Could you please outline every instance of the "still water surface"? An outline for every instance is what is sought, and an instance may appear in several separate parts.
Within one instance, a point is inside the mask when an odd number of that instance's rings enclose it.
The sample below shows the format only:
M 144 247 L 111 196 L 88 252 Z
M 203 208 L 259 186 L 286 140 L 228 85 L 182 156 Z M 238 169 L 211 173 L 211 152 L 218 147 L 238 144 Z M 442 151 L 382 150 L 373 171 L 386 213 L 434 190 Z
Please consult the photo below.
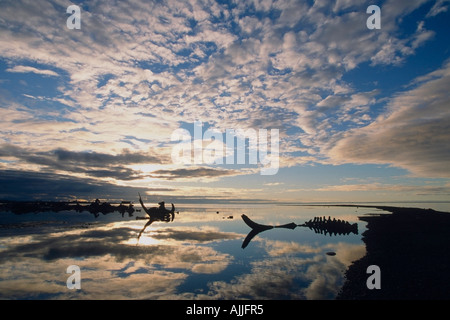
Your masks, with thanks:
M 263 205 L 240 206 L 212 205 L 179 205 L 172 222 L 157 221 L 148 226 L 138 241 L 138 235 L 148 220 L 137 220 L 135 216 L 146 217 L 145 212 L 134 212 L 133 216 L 116 212 L 96 217 L 88 212 L 63 211 L 16 215 L 6 212 L 0 212 L 0 299 L 333 299 L 343 284 L 345 271 L 352 262 L 365 255 L 365 247 L 360 235 L 365 231 L 365 223 L 358 220 L 358 216 L 381 211 L 371 208 Z M 244 240 L 251 229 L 240 216 L 244 214 L 259 224 L 275 226 L 291 223 L 301 224 L 317 217 L 341 219 L 358 225 L 358 233 L 335 235 L 317 233 L 310 228 L 298 226 L 294 229 L 276 228 L 259 233 L 242 249 Z M 65 271 L 69 265 L 79 265 L 81 272 L 81 290 L 68 290 L 66 283 L 69 276 Z

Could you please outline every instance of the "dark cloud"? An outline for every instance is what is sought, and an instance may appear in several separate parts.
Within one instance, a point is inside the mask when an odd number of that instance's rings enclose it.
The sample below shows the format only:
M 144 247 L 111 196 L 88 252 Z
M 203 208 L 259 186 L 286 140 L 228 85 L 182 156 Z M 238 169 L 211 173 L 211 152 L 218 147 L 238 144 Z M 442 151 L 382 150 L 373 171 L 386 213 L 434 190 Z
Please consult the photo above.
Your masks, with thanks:
M 135 180 L 145 177 L 141 172 L 129 168 L 124 165 L 148 163 L 161 163 L 168 160 L 152 153 L 134 153 L 124 150 L 119 154 L 115 155 L 93 152 L 76 152 L 62 149 L 58 149 L 46 152 L 36 152 L 12 145 L 6 144 L 0 145 L 0 157 L 13 157 L 30 164 L 35 164 L 48 167 L 51 171 L 58 170 L 73 173 L 83 173 L 91 177 L 102 178 L 112 178 L 120 180 Z
M 205 167 L 199 167 L 195 168 L 185 168 L 170 170 L 165 169 L 153 171 L 151 176 L 155 178 L 171 180 L 179 179 L 194 178 L 198 177 L 199 178 L 209 178 L 225 176 L 230 176 L 239 174 L 239 171 L 223 169 L 217 169 Z
M 180 203 L 257 203 L 272 202 L 266 199 L 231 199 L 226 196 L 216 196 L 212 197 L 185 195 L 169 196 L 165 193 L 176 191 L 178 189 L 163 187 L 153 187 L 151 186 L 140 188 L 122 186 L 96 180 L 92 178 L 83 178 L 45 172 L 35 172 L 12 170 L 0 170 L 0 200 L 28 201 L 29 200 L 67 200 L 78 198 L 91 200 L 97 198 L 107 199 L 108 201 L 137 200 L 138 192 L 145 196 L 145 201 L 157 203 L 162 200 L 167 202 Z
M 47 200 L 60 199 L 81 198 L 94 199 L 98 197 L 109 199 L 122 199 L 136 196 L 138 192 L 143 192 L 143 189 L 119 186 L 110 183 L 100 182 L 93 179 L 76 177 L 51 173 L 37 172 L 31 172 L 12 170 L 4 170 L 0 172 L 0 199 L 15 200 L 27 200 L 34 199 Z M 166 187 L 161 189 L 151 189 L 155 192 L 162 191 L 167 191 Z
M 159 156 L 152 154 L 132 153 L 127 150 L 123 150 L 121 154 L 115 155 L 93 152 L 75 152 L 62 149 L 58 149 L 52 152 L 56 157 L 57 160 L 63 162 L 83 164 L 91 166 L 99 166 L 119 164 L 153 163 L 162 163 L 164 159 Z
M 144 177 L 144 175 L 142 175 L 138 172 L 132 169 L 119 166 L 114 167 L 110 167 L 106 169 L 89 170 L 83 169 L 77 172 L 82 172 L 92 177 L 103 178 L 112 178 L 120 180 L 135 180 L 140 179 Z

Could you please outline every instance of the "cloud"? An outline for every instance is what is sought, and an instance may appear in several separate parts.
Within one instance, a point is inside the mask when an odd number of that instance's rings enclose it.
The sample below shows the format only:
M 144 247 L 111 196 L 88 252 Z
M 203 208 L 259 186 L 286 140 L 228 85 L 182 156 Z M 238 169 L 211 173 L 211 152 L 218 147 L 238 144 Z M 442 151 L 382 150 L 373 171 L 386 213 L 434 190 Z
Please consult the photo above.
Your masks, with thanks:
M 90 166 L 103 166 L 117 164 L 151 163 L 162 163 L 163 161 L 167 161 L 167 159 L 157 155 L 151 154 L 152 153 L 147 154 L 136 152 L 131 152 L 128 150 L 124 150 L 120 153 L 115 155 L 93 152 L 75 152 L 62 149 L 58 149 L 53 151 L 53 153 L 56 157 L 57 161 L 66 162 L 72 162 L 80 164 L 84 164 Z
M 52 261 L 65 258 L 90 257 L 99 257 L 107 255 L 115 256 L 116 261 L 121 262 L 130 259 L 143 259 L 152 260 L 156 263 L 166 261 L 167 264 L 174 264 L 180 261 L 185 264 L 203 262 L 209 259 L 225 261 L 228 256 L 216 254 L 212 248 L 204 247 L 195 249 L 189 246 L 174 245 L 174 242 L 191 243 L 202 243 L 236 238 L 242 236 L 235 233 L 222 232 L 206 228 L 179 228 L 159 229 L 151 232 L 150 237 L 154 239 L 162 239 L 166 240 L 155 245 L 132 245 L 126 244 L 132 239 L 137 238 L 137 230 L 131 227 L 127 227 L 125 222 L 125 226 L 105 228 L 80 229 L 76 232 L 62 228 L 52 236 L 45 233 L 34 235 L 32 241 L 15 245 L 3 252 L 0 264 L 13 260 L 19 260 L 25 258 L 41 258 L 46 261 Z
M 27 66 L 13 66 L 15 67 L 6 69 L 6 72 L 21 73 L 34 73 L 49 76 L 59 76 L 58 73 L 55 72 L 51 70 L 38 69 L 38 68 Z
M 66 2 L 58 0 L 49 0 L 39 5 L 20 0 L 3 4 L 1 13 L 0 56 L 10 67 L 5 71 L 35 73 L 55 77 L 60 73 L 57 84 L 46 84 L 45 93 L 21 92 L 17 95 L 12 94 L 1 102 L 0 137 L 3 142 L 30 150 L 39 144 L 40 150 L 22 157 L 21 168 L 36 171 L 42 168 L 114 181 L 135 181 L 144 177 L 164 180 L 209 178 L 214 179 L 253 172 L 238 169 L 194 168 L 161 168 L 141 172 L 121 160 L 126 159 L 142 164 L 137 157 L 147 155 L 150 163 L 165 162 L 170 154 L 170 139 L 172 131 L 199 119 L 218 129 L 252 128 L 257 129 L 280 128 L 281 163 L 283 167 L 323 161 L 329 143 L 341 137 L 347 130 L 366 126 L 380 114 L 371 108 L 381 92 L 360 89 L 343 75 L 365 63 L 370 63 L 372 67 L 390 65 L 400 66 L 433 38 L 435 31 L 426 29 L 429 19 L 448 8 L 445 1 L 438 1 L 415 30 L 404 30 L 401 21 L 428 1 L 387 1 L 382 5 L 383 28 L 375 33 L 366 29 L 366 4 L 355 1 L 345 0 L 329 3 L 322 1 L 310 2 L 271 1 L 229 4 L 212 1 L 197 2 L 167 1 L 154 2 L 134 1 L 93 2 L 82 13 L 82 30 L 66 29 Z M 129 154 L 120 154 L 128 148 Z
M 440 0 L 436 1 L 432 8 L 430 10 L 426 17 L 428 18 L 431 17 L 435 16 L 441 13 L 447 12 L 448 8 L 449 0 Z
M 169 180 L 186 179 L 193 178 L 197 179 L 206 178 L 215 178 L 223 176 L 228 176 L 241 174 L 240 171 L 227 169 L 220 169 L 205 167 L 193 167 L 191 168 L 169 169 L 156 170 L 152 172 L 151 176 L 156 178 Z
M 1 170 L 0 183 L 0 198 L 5 199 L 16 200 L 39 199 L 43 200 L 81 198 L 93 199 L 99 197 L 110 199 L 120 199 L 130 197 L 136 197 L 137 193 L 140 189 L 120 186 L 110 183 L 87 178 L 78 178 L 73 176 L 51 173 L 28 171 L 6 170 Z
M 282 182 L 274 182 L 272 183 L 265 183 L 262 185 L 267 186 L 277 186 L 285 184 Z
M 166 228 L 162 230 L 158 230 L 152 233 L 152 237 L 156 239 L 169 239 L 184 242 L 188 241 L 192 243 L 206 243 L 214 241 L 230 239 L 242 238 L 242 235 L 240 234 L 228 232 L 222 232 L 217 229 L 207 228 L 184 228 L 181 227 L 177 228 Z
M 450 114 L 448 106 L 450 102 L 448 91 L 448 84 L 450 80 L 450 65 L 448 61 L 441 69 L 419 78 L 414 81 L 415 87 L 397 95 L 388 103 L 388 112 L 379 116 L 375 121 L 364 127 L 348 131 L 330 148 L 328 155 L 336 162 L 370 163 L 389 164 L 407 169 L 415 175 L 442 178 L 449 178 L 449 165 L 450 149 L 446 147 L 450 137 Z
M 137 238 L 139 223 L 133 220 L 117 223 L 91 225 L 87 228 L 64 224 L 50 230 L 41 229 L 28 236 L 18 235 L 0 239 L 2 254 L 0 258 L 0 269 L 2 273 L 0 296 L 4 298 L 85 299 L 95 299 L 100 295 L 106 299 L 163 298 L 174 298 L 178 291 L 178 287 L 192 274 L 213 274 L 223 271 L 232 259 L 230 255 L 216 251 L 213 247 L 198 245 L 198 241 L 203 242 L 212 231 L 215 235 L 207 241 L 217 241 L 234 238 L 237 234 L 222 232 L 206 228 L 179 228 L 179 232 L 185 235 L 178 239 L 165 237 L 155 243 L 137 245 L 128 241 Z M 64 271 L 72 263 L 80 266 L 82 273 L 82 290 L 75 292 L 66 289 L 66 281 L 68 276 Z M 154 230 L 156 236 L 169 235 L 177 236 L 177 227 L 172 227 L 166 233 L 164 228 Z M 105 297 L 104 288 L 108 288 L 108 293 Z M 149 232 L 151 238 L 153 233 Z
M 121 153 L 115 155 L 95 152 L 77 152 L 60 149 L 53 150 L 46 152 L 34 151 L 8 144 L 4 144 L 0 146 L 0 157 L 10 159 L 21 162 L 23 167 L 29 164 L 37 165 L 40 167 L 53 172 L 57 171 L 75 175 L 83 174 L 89 177 L 108 178 L 113 178 L 117 180 L 135 180 L 144 178 L 146 175 L 139 171 L 127 167 L 134 164 L 160 164 L 168 159 L 150 151 L 148 153 L 132 152 L 123 149 Z
M 147 201 L 157 203 L 162 200 L 175 203 L 197 203 L 201 202 L 210 203 L 263 203 L 272 201 L 263 197 L 259 198 L 254 195 L 261 190 L 244 188 L 239 189 L 233 188 L 210 188 L 206 186 L 201 188 L 195 188 L 188 186 L 167 187 L 166 185 L 144 182 L 131 186 L 115 184 L 110 181 L 103 181 L 93 177 L 89 178 L 55 173 L 8 169 L 2 168 L 0 172 L 0 199 L 21 201 L 28 200 L 62 200 L 103 198 L 109 201 L 119 201 L 125 199 L 138 199 L 138 192 L 142 194 L 147 193 Z M 196 177 L 197 181 L 202 178 Z
M 371 183 L 366 183 L 364 184 L 354 184 L 332 185 L 315 189 L 315 191 L 327 191 L 350 192 L 358 191 L 381 192 L 389 193 L 396 192 L 404 192 L 413 193 L 417 195 L 445 195 L 450 194 L 450 186 L 448 185 L 438 186 L 440 185 L 407 185 L 393 184 Z
M 270 259 L 260 260 L 253 262 L 249 273 L 239 275 L 229 282 L 217 281 L 210 283 L 208 294 L 196 296 L 201 299 L 233 299 L 250 297 L 254 299 L 289 300 L 301 300 L 308 299 L 313 300 L 334 299 L 344 280 L 343 272 L 352 261 L 361 258 L 365 252 L 364 246 L 344 243 L 331 244 L 326 247 L 309 246 L 279 241 L 267 241 L 263 244 L 268 247 L 268 253 L 272 255 Z M 335 258 L 327 258 L 323 250 L 334 250 L 337 254 Z M 296 254 L 306 254 L 303 256 L 296 256 Z

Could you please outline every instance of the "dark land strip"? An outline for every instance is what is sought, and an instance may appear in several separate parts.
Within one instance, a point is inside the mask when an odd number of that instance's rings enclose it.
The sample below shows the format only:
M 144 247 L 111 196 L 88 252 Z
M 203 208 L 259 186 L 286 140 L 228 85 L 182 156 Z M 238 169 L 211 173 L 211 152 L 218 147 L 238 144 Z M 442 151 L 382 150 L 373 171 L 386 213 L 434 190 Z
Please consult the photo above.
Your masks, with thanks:
M 367 229 L 363 234 L 363 240 L 366 246 L 366 255 L 352 264 L 346 272 L 346 281 L 336 299 L 379 299 L 383 300 L 404 299 L 435 300 L 450 299 L 450 213 L 437 211 L 430 209 L 378 206 L 347 205 L 354 207 L 371 207 L 391 212 L 391 214 L 376 214 L 357 217 L 361 220 L 367 222 Z M 369 289 L 366 283 L 371 274 L 367 272 L 367 268 L 372 265 L 377 265 L 380 269 L 381 289 Z

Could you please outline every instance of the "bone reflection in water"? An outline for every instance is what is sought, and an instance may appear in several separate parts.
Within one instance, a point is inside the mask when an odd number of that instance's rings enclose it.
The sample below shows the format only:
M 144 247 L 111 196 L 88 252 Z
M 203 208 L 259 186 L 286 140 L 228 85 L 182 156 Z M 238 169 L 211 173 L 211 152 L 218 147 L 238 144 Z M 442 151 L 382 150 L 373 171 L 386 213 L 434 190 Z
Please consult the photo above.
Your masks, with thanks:
M 339 219 L 336 220 L 334 217 L 333 221 L 330 216 L 326 219 L 325 217 L 316 217 L 303 224 L 299 224 L 291 223 L 280 225 L 275 226 L 265 225 L 257 223 L 252 220 L 247 216 L 244 213 L 241 217 L 246 224 L 252 229 L 244 240 L 242 247 L 243 249 L 247 247 L 251 240 L 258 234 L 267 230 L 275 228 L 294 229 L 298 227 L 307 227 L 312 230 L 316 233 L 324 234 L 325 235 L 329 234 L 330 236 L 335 235 L 348 235 L 351 233 L 358 234 L 358 227 L 356 223 L 351 224 L 347 221 Z

